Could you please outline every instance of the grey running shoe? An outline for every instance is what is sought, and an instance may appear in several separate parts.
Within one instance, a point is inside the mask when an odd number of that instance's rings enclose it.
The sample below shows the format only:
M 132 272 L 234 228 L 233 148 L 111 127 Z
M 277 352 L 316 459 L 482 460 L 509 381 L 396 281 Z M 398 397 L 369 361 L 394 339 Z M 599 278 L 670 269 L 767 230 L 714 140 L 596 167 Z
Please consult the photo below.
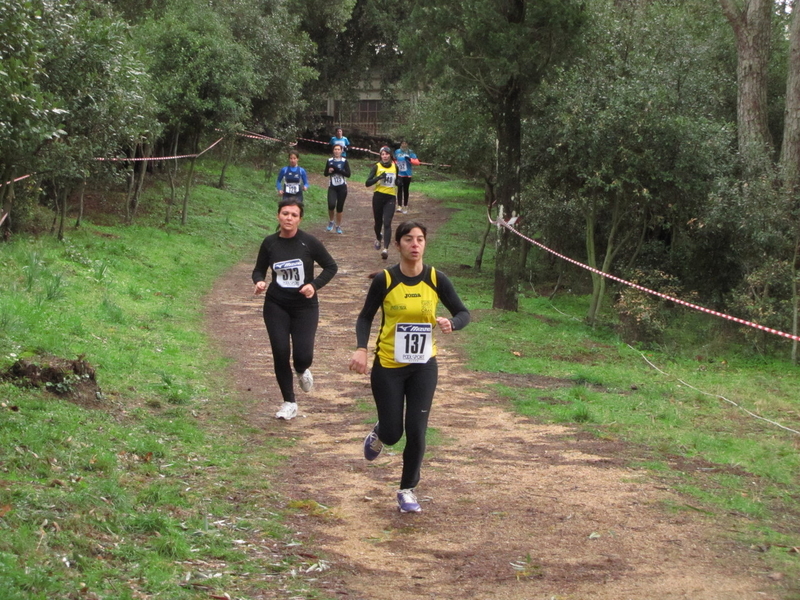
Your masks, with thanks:
M 383 249 L 381 252 L 381 258 L 385 260 L 388 259 L 388 249 Z
M 375 250 L 380 250 L 381 248 L 381 241 L 376 239 L 374 243 L 374 246 Z
M 402 489 L 397 492 L 397 498 L 398 508 L 400 513 L 408 513 L 412 512 L 417 513 L 423 512 L 412 489 Z
M 302 374 L 298 374 L 299 378 L 299 385 L 302 391 L 308 392 L 312 389 L 314 381 L 313 376 L 310 370 L 306 369 Z
M 284 402 L 280 410 L 275 415 L 277 419 L 290 420 L 296 416 L 297 412 L 297 404 L 293 402 Z
M 365 459 L 369 461 L 375 460 L 380 454 L 384 445 L 380 440 L 376 432 L 377 424 L 372 431 L 365 437 L 363 445 Z
M 336 229 L 336 233 L 339 234 L 343 234 L 343 230 L 342 230 L 341 226 L 337 226 Z

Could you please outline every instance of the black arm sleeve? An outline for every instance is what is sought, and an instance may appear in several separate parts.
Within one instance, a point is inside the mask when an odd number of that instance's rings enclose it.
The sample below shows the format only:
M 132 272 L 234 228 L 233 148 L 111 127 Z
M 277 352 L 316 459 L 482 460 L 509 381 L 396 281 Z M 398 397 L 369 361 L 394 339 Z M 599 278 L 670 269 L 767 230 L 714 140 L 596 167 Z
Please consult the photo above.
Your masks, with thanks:
M 381 271 L 374 278 L 367 294 L 364 305 L 356 321 L 356 334 L 357 348 L 367 348 L 372 325 L 375 315 L 382 304 L 386 288 L 386 281 L 385 272 Z
M 380 180 L 376 175 L 377 173 L 377 163 L 372 168 L 368 177 L 365 185 L 368 187 L 372 186 Z
M 451 320 L 453 325 L 453 330 L 459 330 L 464 328 L 470 321 L 470 313 L 457 294 L 451 281 L 444 274 L 437 270 L 437 288 L 439 297 L 442 303 L 452 316 Z
M 343 168 L 341 171 L 344 176 L 349 178 L 351 175 L 351 171 L 349 161 L 345 161 L 344 164 Z
M 256 264 L 252 273 L 252 280 L 254 284 L 266 280 L 267 274 L 270 264 L 270 245 L 268 242 L 269 238 L 265 238 L 261 244 L 257 258 Z

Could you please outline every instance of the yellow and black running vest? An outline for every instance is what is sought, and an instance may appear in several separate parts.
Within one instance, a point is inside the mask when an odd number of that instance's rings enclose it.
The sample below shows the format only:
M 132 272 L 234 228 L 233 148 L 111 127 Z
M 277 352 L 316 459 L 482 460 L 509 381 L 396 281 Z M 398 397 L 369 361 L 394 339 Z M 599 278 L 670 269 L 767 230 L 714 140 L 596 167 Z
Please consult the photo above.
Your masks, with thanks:
M 396 196 L 397 190 L 396 186 L 398 173 L 396 164 L 392 163 L 390 167 L 385 167 L 379 162 L 377 164 L 376 177 L 380 176 L 384 172 L 386 175 L 385 179 L 376 183 L 375 191 L 394 196 Z
M 384 270 L 386 281 L 386 290 L 382 306 L 382 322 L 377 341 L 377 352 L 381 365 L 387 368 L 396 368 L 415 363 L 422 363 L 436 355 L 437 350 L 433 335 L 433 329 L 436 324 L 436 311 L 439 300 L 436 273 L 434 267 L 426 266 L 422 279 L 415 285 L 404 284 L 390 272 L 398 267 Z

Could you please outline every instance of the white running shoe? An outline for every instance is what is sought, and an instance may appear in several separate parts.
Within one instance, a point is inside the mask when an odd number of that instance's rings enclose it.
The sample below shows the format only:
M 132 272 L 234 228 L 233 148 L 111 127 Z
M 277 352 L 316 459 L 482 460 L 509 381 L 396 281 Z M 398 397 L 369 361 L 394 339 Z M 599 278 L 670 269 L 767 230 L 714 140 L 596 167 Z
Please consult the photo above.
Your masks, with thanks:
M 275 415 L 277 419 L 290 420 L 297 415 L 297 404 L 293 402 L 283 402 L 281 409 Z
M 396 211 L 396 212 L 400 212 L 402 211 L 402 207 L 398 205 Z
M 402 214 L 407 214 L 408 212 L 408 211 L 407 207 L 403 207 L 402 210 Z
M 313 376 L 310 370 L 306 369 L 302 374 L 298 374 L 299 380 L 299 385 L 303 392 L 308 392 L 312 389 L 314 381 Z

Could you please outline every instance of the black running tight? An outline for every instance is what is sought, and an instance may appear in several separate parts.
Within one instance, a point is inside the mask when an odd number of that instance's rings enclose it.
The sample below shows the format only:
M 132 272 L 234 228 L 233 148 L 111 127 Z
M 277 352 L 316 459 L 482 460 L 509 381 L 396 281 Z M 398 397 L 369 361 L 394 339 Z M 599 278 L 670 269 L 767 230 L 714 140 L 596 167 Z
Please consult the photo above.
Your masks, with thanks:
M 286 307 L 278 304 L 267 298 L 264 304 L 263 313 L 273 355 L 274 371 L 284 401 L 295 402 L 292 367 L 292 361 L 295 372 L 302 373 L 311 366 L 313 361 L 314 343 L 319 317 L 319 303 L 310 303 L 301 307 Z
M 398 206 L 403 207 L 407 207 L 409 200 L 409 189 L 411 182 L 412 178 L 410 177 L 399 176 L 397 179 L 397 186 L 398 190 L 397 201 Z
M 391 242 L 392 236 L 391 226 L 396 204 L 396 200 L 395 196 L 380 192 L 374 192 L 372 202 L 374 222 L 374 228 L 376 239 L 382 241 L 383 248 L 388 248 Z
M 371 385 L 378 415 L 378 437 L 384 444 L 392 445 L 398 442 L 405 431 L 406 443 L 403 455 L 403 465 L 400 489 L 413 489 L 419 483 L 421 466 L 426 447 L 426 434 L 429 415 L 438 378 L 438 366 L 435 356 L 426 363 L 409 365 L 397 368 L 384 368 L 376 357 L 371 372 Z

